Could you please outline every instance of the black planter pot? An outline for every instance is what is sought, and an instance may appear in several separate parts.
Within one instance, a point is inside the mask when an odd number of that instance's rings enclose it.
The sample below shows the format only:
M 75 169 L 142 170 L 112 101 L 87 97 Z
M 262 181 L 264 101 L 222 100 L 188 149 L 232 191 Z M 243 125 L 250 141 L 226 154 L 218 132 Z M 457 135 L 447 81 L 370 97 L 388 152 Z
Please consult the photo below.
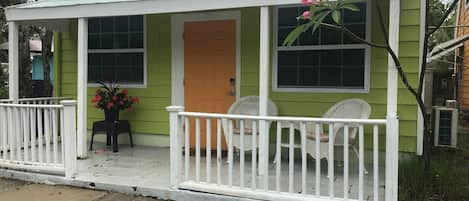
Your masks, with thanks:
M 104 111 L 105 113 L 105 121 L 110 122 L 114 122 L 119 120 L 119 110 L 106 110 Z

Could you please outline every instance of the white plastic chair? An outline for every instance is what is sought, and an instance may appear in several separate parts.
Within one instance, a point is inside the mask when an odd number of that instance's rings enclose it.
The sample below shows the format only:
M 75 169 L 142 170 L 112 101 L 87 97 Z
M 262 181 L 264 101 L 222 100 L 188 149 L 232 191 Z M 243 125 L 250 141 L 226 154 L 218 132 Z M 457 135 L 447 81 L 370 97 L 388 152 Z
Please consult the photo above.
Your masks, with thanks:
M 259 96 L 247 96 L 239 99 L 234 103 L 232 104 L 227 113 L 229 114 L 250 115 L 259 115 Z M 247 151 L 252 150 L 252 134 L 256 135 L 256 140 L 257 144 L 253 147 L 258 147 L 259 140 L 258 131 L 259 126 L 257 123 L 257 130 L 253 134 L 252 127 L 253 120 L 244 120 L 244 150 Z M 239 150 L 241 144 L 240 135 L 240 121 L 233 121 L 233 132 L 232 143 L 233 147 Z M 269 116 L 277 116 L 278 112 L 277 107 L 270 99 L 268 102 L 268 112 L 267 110 Z M 228 121 L 223 119 L 222 123 L 225 139 L 227 143 L 229 143 L 228 130 Z
M 371 113 L 371 108 L 369 104 L 365 101 L 360 99 L 347 99 L 334 104 L 329 110 L 324 113 L 323 118 L 336 118 L 359 119 L 368 119 Z M 306 123 L 306 138 L 307 136 L 306 145 L 306 152 L 315 159 L 316 157 L 316 123 Z M 329 159 L 328 150 L 328 145 L 330 138 L 327 131 L 326 134 L 320 124 L 320 154 L 319 159 L 326 158 L 327 160 Z M 340 123 L 333 124 L 334 146 L 344 146 L 344 124 Z M 358 128 L 353 125 L 349 125 L 349 148 L 352 148 L 358 159 L 358 152 L 355 144 Z M 286 128 L 290 125 L 286 124 L 282 124 L 282 128 Z M 298 124 L 294 124 L 295 129 L 300 130 Z M 294 144 L 295 148 L 301 148 L 300 144 Z M 287 147 L 287 144 L 283 144 L 282 148 L 283 147 Z M 365 168 L 365 173 L 367 172 Z

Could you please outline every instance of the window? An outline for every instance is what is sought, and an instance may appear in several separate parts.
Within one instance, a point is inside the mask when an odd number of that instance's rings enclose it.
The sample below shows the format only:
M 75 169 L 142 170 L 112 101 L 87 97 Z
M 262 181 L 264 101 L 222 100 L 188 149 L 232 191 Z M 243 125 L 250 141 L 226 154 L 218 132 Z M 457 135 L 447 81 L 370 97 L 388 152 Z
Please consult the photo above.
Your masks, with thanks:
M 308 7 L 289 6 L 276 8 L 275 19 L 276 32 L 275 41 L 273 86 L 275 91 L 305 91 L 358 92 L 365 92 L 368 90 L 369 64 L 369 47 L 364 44 L 360 44 L 350 38 L 345 34 L 337 30 L 321 27 L 313 34 L 306 32 L 299 37 L 291 47 L 281 46 L 285 38 L 295 27 L 305 22 L 300 20 L 296 20 L 296 17 L 301 15 Z M 360 8 L 360 12 L 342 11 L 343 20 L 343 24 L 360 37 L 364 38 L 368 38 L 369 28 L 367 4 L 365 1 L 357 4 Z M 324 22 L 332 23 L 332 19 L 329 16 Z
M 121 84 L 128 85 L 145 85 L 146 81 L 145 72 L 145 45 L 144 16 L 120 16 L 118 17 L 90 18 L 88 24 L 88 83 L 95 83 L 98 81 L 116 81 Z

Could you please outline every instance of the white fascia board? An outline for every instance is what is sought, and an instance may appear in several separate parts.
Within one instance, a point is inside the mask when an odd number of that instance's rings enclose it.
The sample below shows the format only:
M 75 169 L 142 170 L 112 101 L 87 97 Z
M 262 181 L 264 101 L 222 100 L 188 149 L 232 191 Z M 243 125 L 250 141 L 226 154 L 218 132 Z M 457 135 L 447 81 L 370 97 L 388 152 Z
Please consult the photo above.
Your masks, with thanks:
M 39 20 L 62 19 L 87 18 L 90 17 L 117 16 L 134 15 L 151 14 L 188 12 L 227 9 L 250 7 L 272 6 L 290 4 L 298 4 L 299 0 L 239 0 L 235 1 L 231 0 L 211 0 L 195 1 L 173 0 L 147 0 L 145 1 L 140 1 L 120 2 L 97 4 L 86 4 L 69 6 L 51 7 L 29 8 L 10 7 L 6 9 L 6 15 L 7 21 L 20 21 Z

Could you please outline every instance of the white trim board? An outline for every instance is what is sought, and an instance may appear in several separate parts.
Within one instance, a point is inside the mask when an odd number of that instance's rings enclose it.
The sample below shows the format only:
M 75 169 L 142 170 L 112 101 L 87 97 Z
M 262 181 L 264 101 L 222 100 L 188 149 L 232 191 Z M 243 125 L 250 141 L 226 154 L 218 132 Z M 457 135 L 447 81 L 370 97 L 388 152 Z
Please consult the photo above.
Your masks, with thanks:
M 425 32 L 425 23 L 426 1 L 422 0 L 421 0 L 420 7 L 420 32 L 419 57 L 419 74 L 420 76 L 422 62 L 425 62 L 426 60 L 422 58 L 423 48 L 424 44 Z M 423 140 L 424 132 L 424 123 L 422 114 L 418 108 L 417 111 L 417 131 L 416 154 L 418 155 L 422 155 L 423 153 L 423 144 L 424 138 Z M 424 85 L 422 97 L 426 97 L 424 95 L 425 89 L 425 85 Z
M 184 88 L 183 84 L 184 76 L 184 43 L 183 38 L 184 26 L 184 22 L 193 21 L 227 20 L 230 19 L 236 20 L 236 99 L 240 98 L 241 64 L 241 11 L 220 11 L 218 12 L 192 13 L 186 14 L 176 14 L 171 17 L 171 34 L 172 64 L 172 71 L 171 76 L 172 88 L 171 93 L 172 105 L 184 106 Z
M 371 65 L 371 49 L 368 45 L 364 44 L 351 44 L 323 45 L 304 46 L 292 47 L 278 47 L 278 9 L 284 7 L 301 6 L 296 3 L 292 5 L 278 6 L 273 8 L 273 25 L 272 29 L 273 33 L 272 46 L 272 80 L 271 80 L 273 92 L 293 92 L 316 93 L 369 93 L 370 89 Z M 316 50 L 339 49 L 365 49 L 365 59 L 364 82 L 364 87 L 359 89 L 351 88 L 352 89 L 342 88 L 328 88 L 324 87 L 310 88 L 290 87 L 286 88 L 279 88 L 277 84 L 278 82 L 278 67 L 277 63 L 278 51 L 285 50 L 290 50 L 288 49 L 301 50 Z M 372 16 L 372 0 L 361 0 L 361 2 L 366 2 L 367 9 L 366 26 L 366 38 L 371 40 Z
M 6 17 L 8 21 L 25 21 L 34 20 L 57 19 L 68 19 L 93 17 L 112 16 L 137 15 L 146 14 L 173 13 L 183 12 L 206 11 L 249 7 L 272 6 L 298 3 L 298 0 L 240 0 L 236 1 L 230 0 L 210 0 L 196 1 L 174 0 L 147 0 L 143 1 L 137 1 L 117 2 L 97 4 L 86 4 L 65 6 L 47 7 L 21 8 L 21 5 L 10 7 L 6 9 Z

